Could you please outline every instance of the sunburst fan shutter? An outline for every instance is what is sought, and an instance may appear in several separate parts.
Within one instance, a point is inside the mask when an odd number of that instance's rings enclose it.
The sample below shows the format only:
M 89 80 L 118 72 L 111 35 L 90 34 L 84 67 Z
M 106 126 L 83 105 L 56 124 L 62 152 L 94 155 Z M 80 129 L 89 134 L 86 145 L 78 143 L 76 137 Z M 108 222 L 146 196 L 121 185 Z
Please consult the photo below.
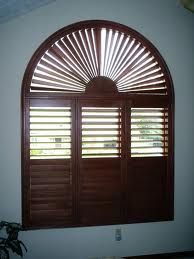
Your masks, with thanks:
M 113 80 L 116 84 L 119 92 L 144 93 L 156 93 L 167 94 L 167 89 L 164 74 L 156 58 L 145 46 L 131 35 L 120 32 L 117 30 L 101 27 L 103 28 L 88 28 L 79 30 L 62 37 L 58 40 L 47 50 L 38 63 L 34 72 L 31 84 L 31 91 L 54 91 L 77 92 L 84 92 L 87 84 L 95 77 L 104 76 Z
M 22 144 L 23 182 L 23 222 L 25 227 L 35 228 L 48 227 L 83 226 L 115 224 L 168 220 L 173 219 L 173 109 L 174 101 L 172 80 L 165 62 L 153 45 L 140 34 L 126 26 L 106 21 L 86 21 L 71 25 L 55 33 L 43 43 L 34 55 L 26 70 L 23 83 L 23 140 Z

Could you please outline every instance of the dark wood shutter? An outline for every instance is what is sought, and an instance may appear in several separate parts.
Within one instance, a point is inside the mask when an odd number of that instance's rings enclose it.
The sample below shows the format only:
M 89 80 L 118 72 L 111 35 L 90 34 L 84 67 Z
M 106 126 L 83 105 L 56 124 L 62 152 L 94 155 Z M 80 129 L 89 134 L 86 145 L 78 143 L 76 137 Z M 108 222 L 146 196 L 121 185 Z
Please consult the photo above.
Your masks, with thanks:
M 30 108 L 29 121 L 30 125 L 29 162 L 29 214 L 29 224 L 32 226 L 46 227 L 51 226 L 71 225 L 73 220 L 73 199 L 72 176 L 72 154 L 71 150 L 72 120 L 72 111 L 70 102 L 66 101 L 46 100 L 39 100 L 33 99 L 30 103 Z
M 169 188 L 169 169 L 168 146 L 170 135 L 169 136 L 168 108 L 160 103 L 159 107 L 153 106 L 146 106 L 132 107 L 130 113 L 131 117 L 130 122 L 131 120 L 131 141 L 130 158 L 128 161 L 128 178 L 127 182 L 128 186 L 128 209 L 127 213 L 128 217 L 128 222 L 142 222 L 149 221 L 166 220 L 170 219 L 169 206 L 170 208 L 170 195 L 171 191 Z
M 79 200 L 80 208 L 80 223 L 83 225 L 94 225 L 115 224 L 120 222 L 122 213 L 122 188 L 121 165 L 121 104 L 118 102 L 85 101 L 80 101 L 80 137 L 80 172 L 79 170 L 80 178 L 79 182 L 80 186 Z
M 165 220 L 173 219 L 173 196 L 174 188 L 173 184 L 174 144 L 174 96 L 172 79 L 166 64 L 156 48 L 145 38 L 137 32 L 123 25 L 108 21 L 83 21 L 66 27 L 56 32 L 47 39 L 34 54 L 26 70 L 23 81 L 22 98 L 22 167 L 23 225 L 27 228 L 102 225 Z

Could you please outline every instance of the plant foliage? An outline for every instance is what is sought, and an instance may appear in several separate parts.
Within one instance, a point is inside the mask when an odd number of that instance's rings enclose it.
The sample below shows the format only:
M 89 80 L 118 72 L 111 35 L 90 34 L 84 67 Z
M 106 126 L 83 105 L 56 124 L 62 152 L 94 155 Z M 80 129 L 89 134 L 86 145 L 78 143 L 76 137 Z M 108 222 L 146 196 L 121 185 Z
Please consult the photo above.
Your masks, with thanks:
M 12 223 L 4 221 L 1 221 L 0 224 L 0 231 L 4 229 L 5 229 L 7 236 L 8 237 L 0 237 L 0 259 L 9 259 L 10 257 L 9 252 L 10 250 L 20 256 L 23 257 L 23 247 L 26 252 L 27 252 L 27 248 L 26 247 L 22 241 L 18 240 L 18 235 L 19 231 L 22 231 L 22 227 L 20 224 L 16 223 Z

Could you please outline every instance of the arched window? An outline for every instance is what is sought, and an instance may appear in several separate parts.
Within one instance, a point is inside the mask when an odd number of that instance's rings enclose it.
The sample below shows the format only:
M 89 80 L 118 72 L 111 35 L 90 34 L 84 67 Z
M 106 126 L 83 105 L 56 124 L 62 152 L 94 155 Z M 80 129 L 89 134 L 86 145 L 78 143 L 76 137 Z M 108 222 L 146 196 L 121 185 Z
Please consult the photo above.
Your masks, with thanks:
M 123 25 L 107 21 L 84 21 L 66 27 L 53 34 L 40 46 L 31 59 L 25 73 L 22 88 L 22 115 L 23 119 L 22 130 L 22 149 L 23 223 L 26 228 L 81 226 L 115 224 L 168 220 L 173 219 L 173 174 L 174 152 L 173 139 L 174 101 L 173 86 L 170 74 L 163 59 L 155 47 L 145 38 L 137 32 Z

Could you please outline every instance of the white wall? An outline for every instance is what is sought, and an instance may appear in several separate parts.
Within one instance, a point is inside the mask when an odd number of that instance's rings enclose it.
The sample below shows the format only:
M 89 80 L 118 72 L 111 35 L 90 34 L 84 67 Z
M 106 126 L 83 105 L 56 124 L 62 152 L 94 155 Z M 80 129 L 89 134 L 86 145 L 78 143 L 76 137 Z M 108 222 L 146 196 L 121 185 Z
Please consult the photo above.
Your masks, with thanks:
M 156 46 L 168 64 L 174 82 L 176 102 L 175 145 L 175 220 L 170 222 L 125 225 L 121 226 L 123 237 L 122 241 L 118 242 L 114 241 L 115 226 L 28 231 L 21 233 L 21 237 L 28 247 L 29 251 L 24 258 L 78 258 L 83 259 L 89 256 L 128 255 L 136 255 L 153 253 L 194 250 L 194 225 L 193 221 L 194 211 L 193 199 L 194 195 L 194 175 L 193 148 L 194 142 L 193 138 L 194 126 L 193 112 L 194 108 L 193 102 L 194 90 L 194 57 L 193 53 L 194 35 L 194 15 L 179 6 L 178 0 L 85 0 L 77 1 L 59 0 L 51 4 L 0 26 L 0 219 L 16 221 L 21 222 L 21 174 L 20 151 L 20 98 L 21 84 L 26 65 L 40 43 L 57 30 L 71 23 L 88 19 L 103 19 L 115 21 L 129 26 L 143 34 Z

